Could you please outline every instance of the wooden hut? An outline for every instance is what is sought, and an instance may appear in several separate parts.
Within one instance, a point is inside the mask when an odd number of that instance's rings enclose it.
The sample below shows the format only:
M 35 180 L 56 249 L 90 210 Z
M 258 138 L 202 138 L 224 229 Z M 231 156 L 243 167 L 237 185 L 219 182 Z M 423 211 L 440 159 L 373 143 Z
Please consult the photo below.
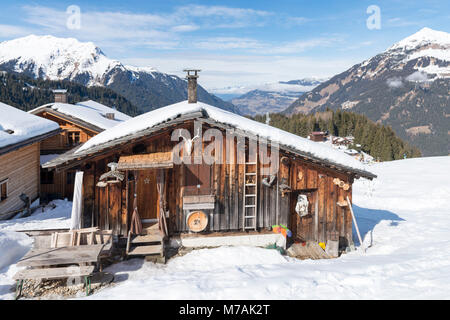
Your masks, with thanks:
M 0 219 L 7 219 L 14 215 L 26 207 L 39 196 L 40 164 L 40 143 L 44 140 L 52 137 L 58 134 L 60 130 L 57 124 L 51 121 L 34 116 L 6 104 L 0 103 L 0 111 L 4 116 L 0 116 Z
M 329 239 L 339 240 L 343 246 L 352 243 L 352 220 L 349 207 L 344 205 L 347 195 L 351 200 L 353 180 L 360 177 L 372 179 L 376 176 L 365 170 L 361 163 L 339 151 L 272 127 L 194 100 L 177 103 L 139 116 L 101 133 L 77 149 L 63 155 L 43 165 L 54 170 L 84 170 L 83 191 L 84 198 L 83 223 L 85 227 L 98 226 L 103 229 L 112 229 L 116 235 L 125 236 L 129 233 L 133 212 L 136 208 L 143 225 L 156 223 L 164 236 L 177 242 L 195 239 L 199 245 L 206 245 L 209 239 L 215 239 L 215 244 L 236 244 L 234 237 L 271 235 L 273 225 L 284 225 L 292 231 L 292 239 L 325 242 Z
M 30 111 L 29 113 L 51 120 L 59 124 L 61 131 L 58 135 L 45 139 L 41 144 L 41 152 L 42 158 L 48 161 L 67 151 L 84 143 L 99 133 L 131 118 L 128 116 L 114 109 L 91 100 L 74 104 L 67 104 L 67 90 L 54 90 L 55 99 L 54 103 L 44 105 Z M 49 200 L 56 198 L 65 198 L 72 199 L 74 185 L 75 173 L 73 170 L 62 171 L 57 173 L 45 169 L 41 169 L 41 198 Z

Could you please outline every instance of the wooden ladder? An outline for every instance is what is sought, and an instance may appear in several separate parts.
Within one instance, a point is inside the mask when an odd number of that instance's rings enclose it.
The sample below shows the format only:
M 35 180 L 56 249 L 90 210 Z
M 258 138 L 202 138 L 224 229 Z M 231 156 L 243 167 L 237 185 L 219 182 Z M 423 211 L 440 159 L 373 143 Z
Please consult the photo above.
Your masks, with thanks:
M 244 169 L 244 191 L 243 195 L 244 199 L 243 204 L 243 230 L 252 229 L 256 231 L 257 225 L 257 215 L 258 193 L 258 161 L 257 156 L 254 162 L 245 162 Z M 251 170 L 252 167 L 255 170 Z

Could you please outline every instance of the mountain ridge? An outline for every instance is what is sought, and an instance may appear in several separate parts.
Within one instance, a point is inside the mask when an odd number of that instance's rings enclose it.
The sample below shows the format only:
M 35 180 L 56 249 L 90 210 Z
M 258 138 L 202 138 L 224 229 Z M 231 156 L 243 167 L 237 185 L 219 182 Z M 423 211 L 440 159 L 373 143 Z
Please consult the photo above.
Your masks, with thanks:
M 281 81 L 259 85 L 245 87 L 229 88 L 223 88 L 224 91 L 232 92 L 233 91 L 242 93 L 242 94 L 230 100 L 236 106 L 237 106 L 242 114 L 253 116 L 257 114 L 264 114 L 267 112 L 281 112 L 299 97 L 302 93 L 310 91 L 326 79 L 314 78 L 306 78 L 287 81 Z
M 152 110 L 187 99 L 187 87 L 186 80 L 174 75 L 165 74 L 152 67 L 134 67 L 123 64 L 118 60 L 108 58 L 101 49 L 91 42 L 81 42 L 74 38 L 58 38 L 50 35 L 44 36 L 31 35 L 26 37 L 0 42 L 0 70 L 24 74 L 31 77 L 56 81 L 61 80 L 72 81 L 89 87 L 98 86 L 109 88 L 122 95 L 144 112 Z M 226 110 L 238 113 L 238 109 L 231 104 L 207 92 L 203 87 L 199 86 L 198 91 L 199 100 Z
M 448 155 L 450 151 L 449 139 L 450 95 L 450 33 L 424 28 L 418 32 L 394 44 L 385 51 L 354 66 L 318 86 L 310 92 L 304 94 L 284 111 L 285 114 L 306 113 L 313 113 L 318 111 L 343 109 L 366 115 L 372 120 L 385 125 L 390 125 L 401 138 L 420 148 L 424 155 Z

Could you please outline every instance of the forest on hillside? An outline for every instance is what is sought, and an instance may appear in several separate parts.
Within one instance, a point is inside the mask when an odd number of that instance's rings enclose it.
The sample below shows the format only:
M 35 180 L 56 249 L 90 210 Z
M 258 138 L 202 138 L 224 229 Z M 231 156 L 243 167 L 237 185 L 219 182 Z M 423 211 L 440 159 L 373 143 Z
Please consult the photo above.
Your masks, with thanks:
M 0 72 L 0 102 L 10 105 L 25 111 L 31 110 L 42 105 L 54 102 L 53 89 L 68 89 L 68 103 L 76 103 L 88 100 L 93 100 L 110 107 L 113 107 L 122 112 L 131 116 L 135 116 L 139 114 L 138 109 L 126 99 L 112 90 L 101 87 L 88 87 L 68 81 L 53 81 L 37 79 L 33 79 L 23 75 L 4 72 Z
M 354 136 L 354 144 L 350 148 L 364 151 L 380 161 L 387 161 L 401 159 L 405 157 L 409 158 L 420 157 L 421 153 L 419 149 L 411 146 L 396 135 L 390 126 L 376 124 L 364 115 L 354 113 L 340 110 L 334 111 L 328 110 L 324 112 L 318 112 L 314 114 L 295 114 L 289 117 L 283 114 L 270 114 L 270 125 L 306 138 L 313 131 L 328 131 L 330 135 L 343 137 L 350 136 Z M 254 119 L 261 122 L 266 122 L 266 115 L 258 115 Z M 360 144 L 360 147 L 355 146 Z

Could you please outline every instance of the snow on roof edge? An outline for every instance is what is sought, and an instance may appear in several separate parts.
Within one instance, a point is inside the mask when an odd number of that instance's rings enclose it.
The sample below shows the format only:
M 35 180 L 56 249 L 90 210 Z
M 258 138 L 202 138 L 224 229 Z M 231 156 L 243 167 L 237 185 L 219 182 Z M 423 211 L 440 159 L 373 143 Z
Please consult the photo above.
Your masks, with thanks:
M 45 108 L 48 108 L 58 112 L 96 127 L 102 130 L 108 129 L 120 123 L 132 118 L 124 113 L 95 101 L 93 100 L 87 100 L 75 104 L 61 103 L 56 103 L 54 102 L 43 105 L 29 111 L 27 112 L 33 114 Z M 105 117 L 106 113 L 115 113 L 115 120 L 110 120 Z
M 9 116 L 0 119 L 0 148 L 4 148 L 44 135 L 60 129 L 59 125 L 56 122 L 33 115 L 14 107 L 0 102 L 0 111 Z M 13 133 L 7 133 L 6 130 L 11 130 Z
M 99 145 L 119 139 L 153 127 L 177 118 L 182 115 L 197 112 L 205 112 L 209 118 L 220 123 L 230 125 L 237 128 L 268 140 L 293 149 L 301 153 L 310 155 L 311 157 L 326 161 L 353 170 L 365 172 L 370 175 L 373 175 L 366 170 L 364 165 L 355 159 L 332 148 L 317 143 L 310 140 L 285 131 L 238 115 L 209 105 L 201 102 L 194 104 L 190 104 L 186 101 L 182 101 L 144 114 L 126 121 L 110 129 L 105 130 L 85 143 L 81 148 L 76 151 L 76 154 L 80 155 Z

